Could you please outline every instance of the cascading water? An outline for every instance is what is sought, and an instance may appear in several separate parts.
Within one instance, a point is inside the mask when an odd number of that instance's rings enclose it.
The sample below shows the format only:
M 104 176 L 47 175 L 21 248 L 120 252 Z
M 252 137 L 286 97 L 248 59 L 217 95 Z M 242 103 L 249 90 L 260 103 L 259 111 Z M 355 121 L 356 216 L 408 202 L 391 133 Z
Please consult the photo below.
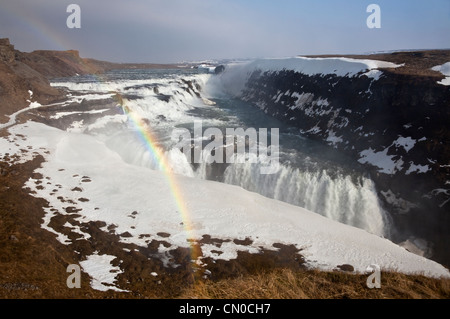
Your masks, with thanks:
M 260 167 L 256 164 L 241 164 L 239 165 L 230 165 L 225 171 L 224 182 L 240 186 L 246 189 L 262 195 L 302 207 L 343 223 L 351 225 L 381 236 L 388 236 L 387 218 L 386 213 L 381 206 L 373 183 L 370 179 L 359 176 L 356 182 L 349 176 L 339 174 L 333 179 L 325 170 L 312 172 L 307 171 L 282 165 L 277 174 L 265 175 L 260 174 Z

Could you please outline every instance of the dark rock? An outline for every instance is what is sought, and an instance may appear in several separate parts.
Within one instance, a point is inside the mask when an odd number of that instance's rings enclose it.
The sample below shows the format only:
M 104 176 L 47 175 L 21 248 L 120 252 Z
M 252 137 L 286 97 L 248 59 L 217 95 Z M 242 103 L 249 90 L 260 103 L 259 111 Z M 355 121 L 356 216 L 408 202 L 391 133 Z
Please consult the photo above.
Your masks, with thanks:
M 214 71 L 215 74 L 219 74 L 223 72 L 224 72 L 225 68 L 225 66 L 224 65 L 220 65 L 216 67 Z
M 129 231 L 125 232 L 121 234 L 120 233 L 120 237 L 126 237 L 124 238 L 134 237 L 128 232 Z
M 343 271 L 349 272 L 353 272 L 354 271 L 354 267 L 352 265 L 346 264 L 342 264 L 344 265 L 339 265 L 336 267 Z
M 158 232 L 157 235 L 164 238 L 170 237 L 170 234 L 165 232 Z
M 253 243 L 253 239 L 252 241 L 251 239 L 247 237 L 247 238 L 243 239 L 245 240 L 234 239 L 233 242 L 238 245 L 242 245 L 247 246 L 251 245 Z

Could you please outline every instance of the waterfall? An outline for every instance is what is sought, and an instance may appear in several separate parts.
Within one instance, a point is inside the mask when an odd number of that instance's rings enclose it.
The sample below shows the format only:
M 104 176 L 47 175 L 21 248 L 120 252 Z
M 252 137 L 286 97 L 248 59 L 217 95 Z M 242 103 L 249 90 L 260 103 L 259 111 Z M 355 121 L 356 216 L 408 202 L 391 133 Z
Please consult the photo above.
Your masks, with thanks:
M 282 165 L 278 173 L 269 175 L 261 175 L 259 164 L 250 164 L 246 163 L 229 165 L 224 172 L 224 183 L 236 185 L 264 196 L 282 201 L 305 208 L 337 221 L 363 229 L 369 232 L 380 236 L 389 237 L 388 216 L 382 207 L 377 195 L 373 181 L 365 177 L 357 177 L 356 181 L 349 175 L 338 174 L 333 178 L 324 170 L 312 172 Z

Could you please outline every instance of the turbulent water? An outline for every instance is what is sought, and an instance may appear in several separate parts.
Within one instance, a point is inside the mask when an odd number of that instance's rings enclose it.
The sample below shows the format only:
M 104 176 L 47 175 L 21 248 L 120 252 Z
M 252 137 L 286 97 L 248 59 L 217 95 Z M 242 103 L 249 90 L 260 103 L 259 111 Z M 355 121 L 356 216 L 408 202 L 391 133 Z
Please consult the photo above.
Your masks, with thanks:
M 82 76 L 54 80 L 51 85 L 66 87 L 74 101 L 98 101 L 120 97 L 122 108 L 126 108 L 127 112 L 119 111 L 115 114 L 108 113 L 100 107 L 89 112 L 92 116 L 73 121 L 67 129 L 95 136 L 124 159 L 127 163 L 152 169 L 161 169 L 160 160 L 156 158 L 141 134 L 136 134 L 141 126 L 129 117 L 135 113 L 144 126 L 151 131 L 159 148 L 163 151 L 173 172 L 194 178 L 207 179 L 237 185 L 259 194 L 305 208 L 338 221 L 364 229 L 380 236 L 389 237 L 391 230 L 388 213 L 383 209 L 373 182 L 358 164 L 340 154 L 332 148 L 302 137 L 297 130 L 279 122 L 253 106 L 228 96 L 209 79 L 215 76 L 194 70 L 129 70 L 113 71 L 101 76 Z M 263 174 L 261 169 L 267 165 L 268 156 L 260 155 L 256 159 L 246 155 L 234 164 L 207 163 L 207 159 L 213 155 L 206 147 L 211 141 L 210 137 L 194 136 L 196 124 L 201 123 L 203 133 L 207 128 L 217 128 L 225 134 L 227 128 L 255 128 L 257 132 L 265 127 L 270 133 L 272 128 L 279 128 L 279 169 L 272 174 Z M 191 133 L 193 149 L 201 153 L 203 161 L 195 163 L 179 148 L 179 140 L 173 137 L 177 129 L 187 129 Z M 272 146 L 257 145 L 269 155 Z M 61 119 L 73 115 L 61 112 L 54 117 Z M 109 115 L 99 116 L 104 111 Z

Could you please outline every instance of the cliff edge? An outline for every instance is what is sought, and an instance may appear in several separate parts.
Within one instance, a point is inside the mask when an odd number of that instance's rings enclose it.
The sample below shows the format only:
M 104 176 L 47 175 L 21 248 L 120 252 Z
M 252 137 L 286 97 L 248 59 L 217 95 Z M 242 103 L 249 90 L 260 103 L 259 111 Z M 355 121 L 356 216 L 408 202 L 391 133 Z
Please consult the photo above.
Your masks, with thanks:
M 448 250 L 450 219 L 448 214 L 450 207 L 450 132 L 448 124 L 450 120 L 450 87 L 446 84 L 449 78 L 446 72 L 450 54 L 447 49 L 357 56 L 314 56 L 279 59 L 265 59 L 228 67 L 221 77 L 222 84 L 231 94 L 258 107 L 268 114 L 298 129 L 304 136 L 327 144 L 354 159 L 355 165 L 362 164 L 375 182 L 381 199 L 391 214 L 397 231 L 393 239 L 399 242 L 409 240 L 425 239 L 432 246 L 433 258 L 450 265 Z

